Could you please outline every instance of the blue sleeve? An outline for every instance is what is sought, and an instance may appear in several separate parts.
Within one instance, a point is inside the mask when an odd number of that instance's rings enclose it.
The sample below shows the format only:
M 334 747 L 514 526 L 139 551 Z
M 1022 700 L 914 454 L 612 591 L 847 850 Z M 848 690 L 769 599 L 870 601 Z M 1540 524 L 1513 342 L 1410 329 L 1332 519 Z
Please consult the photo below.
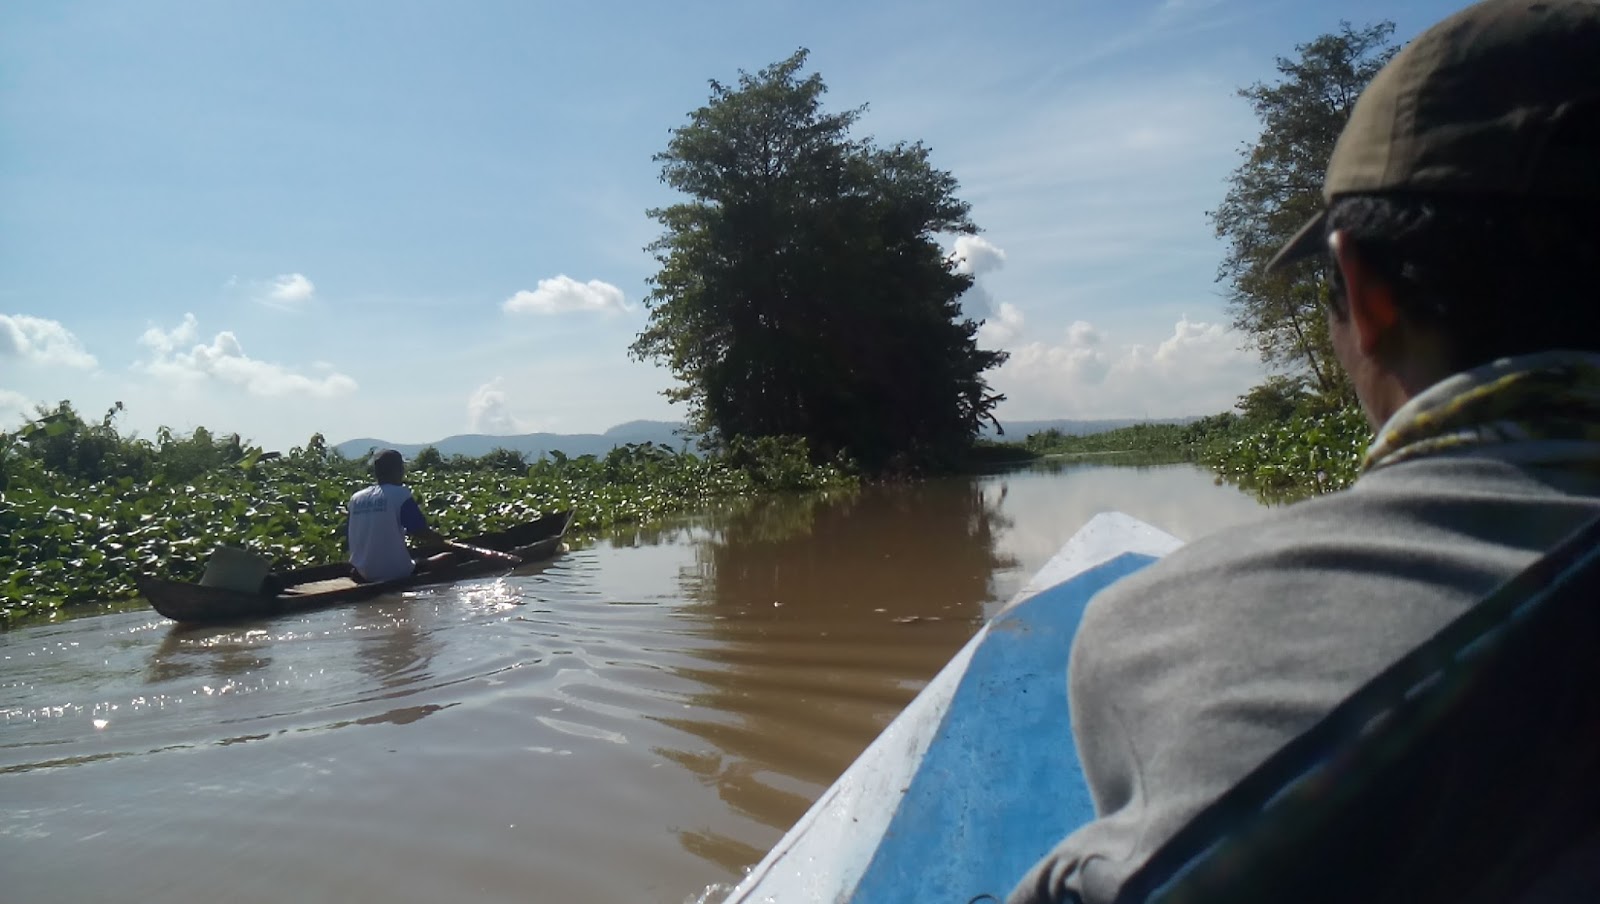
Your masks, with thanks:
M 428 529 L 428 525 L 419 507 L 414 499 L 407 499 L 401 506 L 399 514 L 400 523 L 407 533 L 413 533 Z

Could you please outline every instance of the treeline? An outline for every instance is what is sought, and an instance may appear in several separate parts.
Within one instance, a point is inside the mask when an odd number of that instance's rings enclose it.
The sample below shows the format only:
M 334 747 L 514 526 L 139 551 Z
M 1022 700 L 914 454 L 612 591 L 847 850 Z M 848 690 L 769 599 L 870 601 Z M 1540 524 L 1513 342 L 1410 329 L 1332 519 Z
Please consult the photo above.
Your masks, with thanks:
M 1289 498 L 1338 489 L 1354 481 L 1372 434 L 1349 379 L 1339 364 L 1331 342 L 1328 317 L 1332 295 L 1329 262 L 1315 257 L 1285 272 L 1268 272 L 1266 265 L 1312 211 L 1322 207 L 1321 186 L 1333 149 L 1361 92 L 1396 51 L 1393 21 L 1383 21 L 1357 28 L 1348 23 L 1295 47 L 1296 56 L 1276 59 L 1277 80 L 1243 86 L 1237 94 L 1249 103 L 1261 127 L 1256 141 L 1244 146 L 1221 203 L 1207 215 L 1226 249 L 1217 280 L 1225 285 L 1234 327 L 1247 336 L 1265 362 L 1283 372 L 1241 399 L 1241 418 L 1191 453 L 1224 476 L 1269 496 Z
M 1221 203 L 1207 214 L 1226 249 L 1217 280 L 1225 284 L 1233 326 L 1251 342 L 1264 362 L 1281 372 L 1239 399 L 1238 411 L 1212 416 L 1184 426 L 1144 425 L 1081 438 L 1048 433 L 1029 437 L 1025 445 L 1034 452 L 1083 454 L 1134 453 L 1200 462 L 1272 502 L 1340 489 L 1354 482 L 1372 433 L 1347 376 L 1339 366 L 1329 335 L 1330 274 L 1327 260 L 1312 259 L 1286 272 L 1268 272 L 1267 263 L 1313 210 L 1322 207 L 1321 186 L 1335 144 L 1362 90 L 1394 52 L 1394 23 L 1385 21 L 1359 28 L 1348 24 L 1296 47 L 1297 57 L 1276 59 L 1277 81 L 1254 83 L 1237 91 L 1251 106 L 1262 128 L 1255 142 L 1244 146 Z
M 1344 488 L 1356 479 L 1361 459 L 1372 438 L 1370 426 L 1358 409 L 1311 388 L 1305 380 L 1276 376 L 1242 396 L 1236 410 L 1202 418 L 1187 424 L 1141 424 L 1091 435 L 1069 435 L 1053 429 L 1028 436 L 1022 446 L 1038 454 L 1136 456 L 1142 461 L 1190 461 L 1204 465 L 1268 502 L 1283 502 Z
M 117 432 L 118 405 L 98 421 L 86 421 L 66 402 L 11 433 L 0 433 L 0 624 L 29 613 L 133 598 L 135 574 L 197 579 L 211 550 L 220 544 L 251 548 L 285 569 L 345 558 L 344 509 L 350 494 L 371 481 L 369 459 L 345 457 L 318 436 L 284 454 L 270 453 L 239 438 L 198 430 L 184 437 L 162 429 L 153 441 Z M 702 456 L 647 443 L 617 447 L 605 456 L 553 456 L 528 463 L 519 453 L 497 450 L 477 459 L 441 458 L 408 469 L 407 480 L 433 526 L 450 537 L 499 529 L 554 511 L 575 509 L 574 531 L 653 520 L 715 499 L 760 493 L 853 486 L 857 478 L 845 466 L 814 463 L 804 439 L 732 440 L 715 456 Z

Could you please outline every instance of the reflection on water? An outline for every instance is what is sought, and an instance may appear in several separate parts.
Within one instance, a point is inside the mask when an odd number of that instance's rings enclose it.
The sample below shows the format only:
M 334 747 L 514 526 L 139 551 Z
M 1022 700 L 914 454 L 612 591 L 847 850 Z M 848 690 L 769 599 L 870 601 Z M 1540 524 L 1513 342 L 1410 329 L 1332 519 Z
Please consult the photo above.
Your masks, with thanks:
M 269 665 L 271 661 L 265 644 L 259 643 L 267 636 L 265 631 L 240 631 L 211 627 L 200 627 L 191 629 L 177 629 L 167 632 L 150 658 L 145 680 L 149 684 L 157 684 L 200 675 L 210 677 L 220 683 L 233 676 L 241 676 Z
M 861 750 L 861 738 L 874 736 L 981 622 L 996 568 L 1015 564 L 995 550 L 995 532 L 1011 523 L 978 484 L 943 481 L 902 487 L 874 487 L 837 498 L 783 506 L 764 505 L 707 519 L 707 530 L 692 542 L 693 561 L 681 569 L 680 588 L 709 617 L 704 630 L 718 642 L 678 672 L 701 684 L 690 715 L 662 720 L 711 744 L 716 752 L 668 751 L 664 753 L 714 787 L 729 807 L 767 828 L 786 829 Z M 727 867 L 752 863 L 748 825 L 734 836 L 698 829 L 679 830 L 685 849 Z
M 374 605 L 353 608 L 349 629 L 363 635 L 355 648 L 355 665 L 378 686 L 386 690 L 425 684 L 429 677 L 428 665 L 438 646 L 438 640 L 428 635 L 410 614 L 411 606 L 398 601 L 382 601 Z
M 1100 510 L 1123 510 L 1187 539 L 1261 511 L 1251 499 L 1190 466 L 1119 468 L 1061 461 L 1019 471 L 807 497 L 732 502 L 668 524 L 631 528 L 583 542 L 549 567 L 357 605 L 224 628 L 179 629 L 149 612 L 126 612 L 0 634 L 0 857 L 8 902 L 115 900 L 234 901 L 684 901 L 750 867 L 978 627 L 1080 526 Z

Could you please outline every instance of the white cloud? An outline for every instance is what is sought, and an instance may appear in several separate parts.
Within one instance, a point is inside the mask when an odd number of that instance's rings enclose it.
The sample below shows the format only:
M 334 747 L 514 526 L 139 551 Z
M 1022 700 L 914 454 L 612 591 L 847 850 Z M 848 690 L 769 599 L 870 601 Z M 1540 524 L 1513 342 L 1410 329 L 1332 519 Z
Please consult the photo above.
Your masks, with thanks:
M 980 236 L 963 235 L 956 238 L 949 257 L 955 264 L 955 272 L 973 277 L 973 283 L 961 297 L 962 314 L 969 319 L 986 322 L 979 332 L 986 344 L 995 345 L 1007 340 L 1015 335 L 1015 330 L 1002 324 L 989 324 L 1007 305 L 997 308 L 994 297 L 987 283 L 986 276 L 1002 268 L 1006 259 L 1006 252 Z M 1021 312 L 1012 306 L 1011 313 L 1015 320 L 1014 326 L 1020 327 Z
M 266 306 L 286 310 L 299 310 L 316 297 L 316 286 L 306 275 L 297 272 L 278 275 L 268 280 L 254 279 L 242 279 L 237 275 L 229 277 L 223 285 L 224 290 L 238 297 L 244 298 Z
M 613 313 L 630 309 L 621 290 L 615 286 L 599 280 L 591 280 L 583 284 L 562 274 L 552 279 L 541 279 L 534 291 L 520 290 L 501 305 L 506 312 L 530 312 L 542 314 L 557 314 L 578 311 L 604 311 Z
M 33 363 L 90 369 L 97 364 L 95 357 L 86 351 L 77 337 L 57 321 L 20 314 L 14 315 L 0 315 L 0 359 L 13 358 Z
M 168 332 L 152 326 L 140 338 L 138 342 L 151 350 L 151 359 L 135 366 L 154 375 L 175 381 L 202 382 L 213 380 L 241 387 L 253 395 L 266 397 L 296 395 L 327 398 L 346 395 L 358 389 L 355 380 L 335 371 L 316 378 L 295 372 L 281 365 L 252 358 L 246 355 L 236 335 L 230 331 L 218 332 L 209 344 L 193 344 L 198 336 L 198 323 L 190 312 L 179 325 Z
M 186 313 L 183 322 L 171 331 L 163 331 L 153 326 L 146 330 L 138 341 L 152 350 L 158 359 L 169 355 L 179 347 L 195 341 L 198 336 L 198 322 L 192 313 Z
M 468 398 L 467 408 L 469 428 L 472 432 L 493 435 L 507 435 L 525 432 L 520 423 L 510 412 L 507 402 L 507 395 L 502 387 L 503 379 L 498 377 L 476 388 Z
M 1054 345 L 1035 341 L 1016 349 L 997 375 L 996 382 L 1002 377 L 1010 377 L 1037 393 L 1056 395 L 1063 386 L 1070 385 L 1080 392 L 1089 387 L 1097 387 L 1104 379 L 1111 367 L 1111 359 L 1101 347 L 1101 335 L 1089 324 L 1079 320 L 1069 328 L 1064 342 Z M 1007 393 L 1014 399 L 1020 391 Z
M 1092 324 L 1082 321 L 1073 323 L 1060 343 L 1031 342 L 1013 351 L 1011 359 L 992 375 L 991 384 L 1009 397 L 1006 406 L 1008 417 L 1169 417 L 1217 413 L 1231 409 L 1237 397 L 1261 379 L 1265 372 L 1254 354 L 1241 348 L 1240 335 L 1220 324 L 1191 321 L 1184 317 L 1175 323 L 1172 333 L 1151 348 L 1141 343 L 1112 347 Z
M 1079 320 L 1074 322 L 1068 329 L 1068 342 L 1072 345 L 1082 347 L 1088 347 L 1100 344 L 1102 336 L 1089 322 Z
M 1024 325 L 1024 317 L 1020 309 L 1009 303 L 1002 303 L 995 314 L 986 320 L 979 329 L 977 337 L 980 345 L 987 348 L 1003 348 L 1019 336 Z
M 0 430 L 7 429 L 19 425 L 33 414 L 34 404 L 27 396 L 11 390 L 0 388 Z
M 956 260 L 956 272 L 976 276 L 997 270 L 1002 266 L 1006 258 L 1005 252 L 982 237 L 973 235 L 961 235 L 955 241 L 951 256 Z
M 267 299 L 287 304 L 297 304 L 311 300 L 315 293 L 315 285 L 301 273 L 278 275 L 272 282 L 267 292 Z

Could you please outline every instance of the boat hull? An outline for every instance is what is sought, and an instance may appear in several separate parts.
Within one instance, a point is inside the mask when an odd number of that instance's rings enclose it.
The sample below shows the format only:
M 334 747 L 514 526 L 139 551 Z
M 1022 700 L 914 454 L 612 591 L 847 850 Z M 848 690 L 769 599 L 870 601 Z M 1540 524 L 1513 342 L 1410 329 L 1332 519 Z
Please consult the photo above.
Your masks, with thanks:
M 476 559 L 416 574 L 394 581 L 358 584 L 348 580 L 352 571 L 348 563 L 331 563 L 270 576 L 269 581 L 280 589 L 273 593 L 248 593 L 142 576 L 135 578 L 139 591 L 159 614 L 184 624 L 215 624 L 255 619 L 355 602 L 420 586 L 453 582 L 510 571 L 513 567 L 497 560 Z M 466 538 L 463 543 L 516 555 L 525 566 L 549 560 L 564 550 L 563 539 L 572 519 L 573 511 L 560 512 L 502 531 Z M 320 589 L 334 583 L 336 589 Z
M 726 902 L 807 902 L 968 901 L 988 893 L 1000 901 L 1029 868 L 1067 834 L 1093 817 L 1093 808 L 1072 738 L 1066 690 L 1067 657 L 1085 607 L 1097 592 L 1180 546 L 1178 540 L 1124 514 L 1101 514 L 1079 531 L 1027 586 L 957 654 L 732 892 Z

